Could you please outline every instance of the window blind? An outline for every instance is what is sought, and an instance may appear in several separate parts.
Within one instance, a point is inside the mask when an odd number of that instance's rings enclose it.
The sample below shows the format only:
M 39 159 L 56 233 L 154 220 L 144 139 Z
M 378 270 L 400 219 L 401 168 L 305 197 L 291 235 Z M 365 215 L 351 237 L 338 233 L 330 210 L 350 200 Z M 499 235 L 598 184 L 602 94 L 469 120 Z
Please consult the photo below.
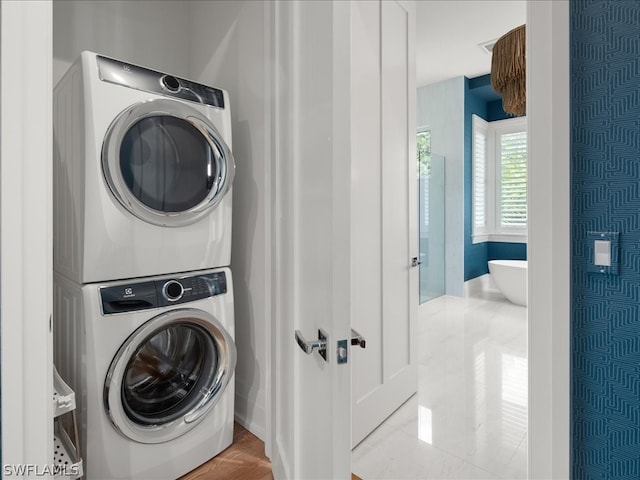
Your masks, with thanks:
M 486 197 L 487 191 L 487 147 L 486 122 L 480 122 L 478 118 L 474 118 L 473 168 L 473 219 L 474 233 L 481 233 L 485 231 L 487 226 L 487 201 Z
M 500 135 L 500 177 L 499 217 L 501 227 L 526 227 L 527 218 L 527 132 L 515 132 Z

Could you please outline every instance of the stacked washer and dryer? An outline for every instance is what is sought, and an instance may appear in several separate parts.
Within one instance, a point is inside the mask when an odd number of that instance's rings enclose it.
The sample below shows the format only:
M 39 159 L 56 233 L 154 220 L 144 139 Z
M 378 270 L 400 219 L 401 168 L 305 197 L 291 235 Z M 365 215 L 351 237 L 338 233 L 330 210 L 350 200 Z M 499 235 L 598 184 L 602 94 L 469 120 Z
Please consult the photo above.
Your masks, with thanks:
M 231 122 L 228 96 L 225 91 L 85 51 L 54 89 L 54 358 L 57 369 L 77 393 L 80 428 L 80 444 L 87 480 L 138 479 L 174 479 L 215 456 L 233 442 L 235 348 L 232 276 L 229 269 L 231 249 L 232 184 L 235 167 L 231 151 Z

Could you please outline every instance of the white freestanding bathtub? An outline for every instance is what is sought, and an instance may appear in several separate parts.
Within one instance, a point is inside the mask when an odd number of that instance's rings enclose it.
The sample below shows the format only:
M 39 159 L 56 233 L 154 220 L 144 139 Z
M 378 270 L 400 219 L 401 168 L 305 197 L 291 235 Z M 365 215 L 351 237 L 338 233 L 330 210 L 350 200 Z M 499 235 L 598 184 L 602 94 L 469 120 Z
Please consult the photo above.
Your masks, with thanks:
M 518 305 L 527 306 L 527 260 L 491 260 L 488 263 L 490 273 L 497 286 L 506 298 L 511 302 Z

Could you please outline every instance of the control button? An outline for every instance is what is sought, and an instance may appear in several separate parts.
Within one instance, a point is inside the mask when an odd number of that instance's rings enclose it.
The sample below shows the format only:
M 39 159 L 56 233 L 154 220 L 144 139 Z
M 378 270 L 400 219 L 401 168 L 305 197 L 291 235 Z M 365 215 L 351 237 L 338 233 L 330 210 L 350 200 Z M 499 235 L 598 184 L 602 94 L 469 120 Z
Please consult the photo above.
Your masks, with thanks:
M 164 88 L 169 91 L 175 93 L 180 90 L 180 84 L 179 80 L 175 77 L 170 75 L 166 75 L 161 78 L 161 83 Z
M 183 297 L 184 291 L 182 284 L 175 280 L 170 280 L 164 284 L 163 289 L 163 294 L 165 298 L 169 301 L 174 302 Z

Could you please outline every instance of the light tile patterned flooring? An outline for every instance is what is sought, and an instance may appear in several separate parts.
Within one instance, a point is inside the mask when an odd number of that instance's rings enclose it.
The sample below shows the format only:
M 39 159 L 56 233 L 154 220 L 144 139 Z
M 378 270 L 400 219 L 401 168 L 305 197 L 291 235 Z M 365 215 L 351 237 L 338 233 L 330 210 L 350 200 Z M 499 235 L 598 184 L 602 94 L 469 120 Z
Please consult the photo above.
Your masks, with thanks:
M 418 392 L 352 451 L 353 472 L 367 480 L 426 479 L 527 479 L 527 358 L 526 341 L 527 331 L 526 308 L 511 304 L 498 293 L 490 293 L 481 298 L 440 297 L 422 306 L 419 322 L 420 363 Z

